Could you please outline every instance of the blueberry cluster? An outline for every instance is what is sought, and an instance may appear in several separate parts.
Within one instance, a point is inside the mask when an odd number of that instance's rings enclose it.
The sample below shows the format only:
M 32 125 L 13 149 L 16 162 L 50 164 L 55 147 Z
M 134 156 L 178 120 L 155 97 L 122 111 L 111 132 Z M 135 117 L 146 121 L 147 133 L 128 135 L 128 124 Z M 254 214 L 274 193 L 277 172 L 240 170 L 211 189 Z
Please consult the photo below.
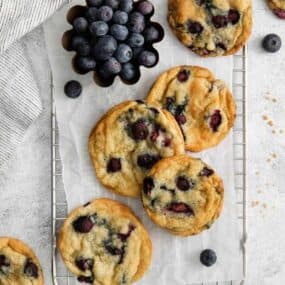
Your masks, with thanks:
M 158 63 L 158 52 L 153 48 L 153 44 L 162 40 L 164 32 L 161 26 L 157 23 L 151 22 L 150 19 L 154 12 L 154 6 L 147 0 L 87 0 L 87 7 L 75 6 L 69 11 L 68 20 L 73 27 L 73 29 L 65 33 L 63 39 L 63 44 L 66 49 L 70 51 L 75 51 L 76 55 L 73 60 L 73 67 L 78 73 L 83 74 L 90 72 L 95 72 L 95 81 L 102 86 L 108 86 L 112 84 L 116 75 L 119 75 L 125 83 L 132 84 L 138 81 L 140 76 L 139 66 L 152 67 Z

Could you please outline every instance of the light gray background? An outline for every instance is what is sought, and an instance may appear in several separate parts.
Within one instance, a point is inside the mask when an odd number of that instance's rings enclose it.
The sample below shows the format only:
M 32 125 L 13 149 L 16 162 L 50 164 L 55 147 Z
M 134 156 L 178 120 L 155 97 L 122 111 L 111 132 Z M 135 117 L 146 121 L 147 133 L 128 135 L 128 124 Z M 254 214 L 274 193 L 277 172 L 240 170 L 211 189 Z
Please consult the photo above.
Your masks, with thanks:
M 285 229 L 284 225 L 285 209 L 284 205 L 285 199 L 285 178 L 284 174 L 285 164 L 285 60 L 285 21 L 278 20 L 268 11 L 265 4 L 260 0 L 254 2 L 254 30 L 249 45 L 249 69 L 248 120 L 248 175 L 249 179 L 248 198 L 248 228 L 249 232 L 248 247 L 248 273 L 246 285 L 283 285 L 285 281 Z M 1 205 L 0 210 L 0 235 L 11 235 L 20 238 L 25 230 L 26 241 L 33 247 L 33 240 L 37 240 L 41 237 L 40 246 L 35 249 L 45 270 L 46 284 L 51 284 L 50 275 L 50 234 L 51 216 L 50 193 L 51 189 L 50 175 L 50 74 L 42 29 L 38 28 L 23 39 L 27 52 L 30 56 L 40 89 L 44 107 L 44 111 L 27 133 L 22 144 L 17 150 L 6 171 L 0 174 Z M 284 45 L 278 54 L 264 53 L 260 47 L 261 38 L 266 34 L 272 32 L 278 33 L 283 39 Z M 273 127 L 269 126 L 261 117 L 266 114 L 274 123 Z M 29 224 L 29 217 L 37 217 L 37 226 Z M 276 98 L 276 102 L 265 98 L 265 96 Z M 253 207 L 252 203 L 257 201 L 258 205 Z M 276 154 L 276 158 L 272 157 L 272 153 Z M 283 129 L 284 133 L 278 133 Z M 267 161 L 271 157 L 271 162 Z

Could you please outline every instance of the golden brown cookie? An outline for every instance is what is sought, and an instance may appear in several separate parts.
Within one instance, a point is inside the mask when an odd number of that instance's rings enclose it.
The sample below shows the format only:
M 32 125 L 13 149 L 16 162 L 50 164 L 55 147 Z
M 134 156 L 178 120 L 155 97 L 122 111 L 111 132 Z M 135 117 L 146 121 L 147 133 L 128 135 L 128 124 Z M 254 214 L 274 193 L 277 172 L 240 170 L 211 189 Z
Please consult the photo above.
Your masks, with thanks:
M 113 200 L 102 198 L 93 201 L 76 209 L 69 215 L 61 229 L 58 242 L 58 246 L 64 261 L 69 270 L 77 276 L 79 281 L 85 282 L 95 285 L 118 285 L 129 284 L 141 278 L 150 265 L 152 252 L 152 245 L 147 231 L 139 220 L 127 206 Z
M 196 66 L 177 66 L 161 74 L 152 87 L 147 97 L 147 102 L 166 109 L 175 117 L 182 130 L 185 140 L 186 149 L 190 151 L 197 152 L 216 145 L 226 136 L 234 124 L 236 109 L 234 99 L 230 91 L 222 81 L 215 78 L 213 74 L 207 69 Z
M 173 118 L 168 112 L 144 103 L 143 101 L 126 101 L 112 108 L 97 124 L 90 136 L 89 143 L 89 150 L 93 163 L 95 167 L 97 176 L 101 183 L 110 189 L 119 194 L 127 196 L 136 197 L 140 196 L 140 187 L 143 179 L 149 170 L 158 160 L 162 158 L 184 153 L 184 143 L 182 135 L 178 125 Z
M 21 241 L 10 237 L 0 237 L 0 285 L 43 285 L 44 283 L 43 275 L 41 267 L 39 262 L 36 256 L 30 248 L 25 244 Z
M 152 168 L 148 176 L 143 180 L 142 199 L 145 210 L 154 223 L 168 230 L 175 235 L 186 236 L 197 234 L 203 230 L 208 229 L 211 225 L 218 217 L 222 209 L 224 197 L 223 198 L 224 190 L 222 180 L 215 174 L 214 170 L 199 159 L 193 158 L 185 155 L 162 159 Z
M 281 19 L 285 19 L 285 1 L 283 0 L 267 0 L 268 5 L 275 15 Z
M 173 31 L 181 42 L 198 55 L 203 56 L 219 56 L 232 54 L 239 50 L 245 43 L 251 33 L 252 25 L 252 7 L 251 0 L 241 0 L 237 1 L 227 0 L 168 0 L 168 21 Z

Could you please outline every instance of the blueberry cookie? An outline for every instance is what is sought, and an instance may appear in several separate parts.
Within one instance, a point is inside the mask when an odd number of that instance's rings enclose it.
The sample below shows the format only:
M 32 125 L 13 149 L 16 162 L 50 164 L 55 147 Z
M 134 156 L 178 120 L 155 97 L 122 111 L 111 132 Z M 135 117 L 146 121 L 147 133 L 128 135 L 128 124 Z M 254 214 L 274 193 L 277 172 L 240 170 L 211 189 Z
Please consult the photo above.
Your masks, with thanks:
M 178 125 L 173 118 L 168 112 L 146 104 L 142 101 L 128 101 L 120 104 L 112 108 L 99 122 L 91 133 L 89 141 L 89 149 L 94 166 L 96 170 L 97 176 L 101 183 L 110 189 L 119 194 L 127 196 L 136 197 L 140 195 L 140 189 L 143 178 L 154 164 L 162 158 L 184 153 L 184 144 L 183 137 Z
M 252 15 L 251 0 L 242 0 L 238 1 L 220 0 L 168 0 L 169 9 L 168 14 L 168 21 L 173 31 L 181 42 L 194 52 L 201 56 L 214 56 L 229 55 L 234 53 L 240 49 L 245 43 L 251 33 L 252 23 Z
M 184 135 L 186 148 L 187 150 L 195 152 L 217 145 L 228 133 L 234 123 L 236 110 L 234 99 L 231 93 L 224 83 L 220 80 L 215 79 L 214 75 L 208 70 L 204 68 L 195 66 L 178 66 L 164 72 L 157 80 L 154 84 L 147 97 L 147 102 L 151 104 L 155 104 L 171 112 L 180 126 Z
M 77 276 L 79 281 L 96 285 L 119 285 L 130 284 L 134 281 L 140 279 L 148 268 L 151 260 L 152 250 L 152 245 L 147 231 L 138 219 L 128 207 L 120 203 L 113 200 L 102 198 L 94 201 L 76 209 L 71 213 L 65 221 L 60 232 L 58 246 L 64 261 L 69 270 Z
M 283 0 L 267 0 L 267 2 L 269 6 L 273 12 L 276 16 L 282 19 L 285 19 L 285 1 Z
M 148 176 L 143 180 L 142 195 L 142 199 L 145 210 L 153 222 L 177 235 L 186 236 L 197 234 L 203 230 L 208 229 L 211 225 L 219 216 L 223 205 L 223 194 L 224 192 L 222 180 L 215 174 L 214 170 L 199 159 L 193 158 L 186 155 L 181 155 L 170 158 L 166 158 L 158 162 L 151 170 Z
M 25 244 L 21 241 L 13 238 L 7 237 L 0 237 L 0 285 L 44 285 L 43 276 L 41 267 L 37 258 L 31 249 Z

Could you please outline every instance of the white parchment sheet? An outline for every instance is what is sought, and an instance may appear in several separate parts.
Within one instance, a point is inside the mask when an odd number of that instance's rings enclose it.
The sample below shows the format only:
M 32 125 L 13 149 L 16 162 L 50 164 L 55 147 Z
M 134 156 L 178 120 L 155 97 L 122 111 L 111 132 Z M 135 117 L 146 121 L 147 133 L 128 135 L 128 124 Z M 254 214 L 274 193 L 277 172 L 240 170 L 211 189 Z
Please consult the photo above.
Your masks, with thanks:
M 160 55 L 160 61 L 158 65 L 151 69 L 142 68 L 142 77 L 136 85 L 124 85 L 118 78 L 110 88 L 102 88 L 95 85 L 90 74 L 82 76 L 75 73 L 71 68 L 71 61 L 73 54 L 65 51 L 61 45 L 62 34 L 71 27 L 66 21 L 66 15 L 69 8 L 76 4 L 81 4 L 85 2 L 77 0 L 66 6 L 53 16 L 45 25 L 45 34 L 53 75 L 57 117 L 60 133 L 60 152 L 63 163 L 63 175 L 69 210 L 92 199 L 100 197 L 109 197 L 128 204 L 142 220 L 150 233 L 153 244 L 153 258 L 151 267 L 143 279 L 136 284 L 179 285 L 210 281 L 218 281 L 238 280 L 242 278 L 242 251 L 240 246 L 241 234 L 238 229 L 238 225 L 236 209 L 236 194 L 234 190 L 233 149 L 233 138 L 231 134 L 217 147 L 195 155 L 200 157 L 213 166 L 224 180 L 225 190 L 225 204 L 220 218 L 210 229 L 197 236 L 184 238 L 174 236 L 154 225 L 146 216 L 139 200 L 121 197 L 111 193 L 98 183 L 88 153 L 87 145 L 89 133 L 100 117 L 111 107 L 127 99 L 143 99 L 153 82 L 160 73 L 168 68 L 181 64 L 201 65 L 209 68 L 221 79 L 231 86 L 232 66 L 232 57 L 222 57 L 211 59 L 203 59 L 196 56 L 179 42 L 172 33 L 167 23 L 167 0 L 161 0 L 153 1 L 156 7 L 156 12 L 153 19 L 161 23 L 165 30 L 165 37 L 163 41 L 156 45 Z M 75 100 L 65 97 L 63 90 L 64 84 L 71 79 L 79 80 L 83 86 L 83 94 Z M 199 253 L 206 248 L 211 248 L 216 251 L 218 259 L 216 264 L 208 269 L 199 263 Z

